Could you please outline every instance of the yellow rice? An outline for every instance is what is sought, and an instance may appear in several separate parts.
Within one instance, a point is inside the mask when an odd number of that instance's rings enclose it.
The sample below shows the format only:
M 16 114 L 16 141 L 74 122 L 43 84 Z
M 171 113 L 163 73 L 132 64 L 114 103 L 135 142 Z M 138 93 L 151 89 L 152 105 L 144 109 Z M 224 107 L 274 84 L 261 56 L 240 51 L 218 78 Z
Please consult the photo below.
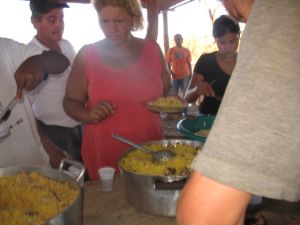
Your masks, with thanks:
M 136 150 L 129 153 L 124 157 L 120 161 L 120 167 L 129 172 L 142 175 L 155 176 L 162 176 L 169 175 L 166 172 L 167 168 L 175 169 L 175 174 L 171 175 L 183 175 L 183 173 L 190 172 L 190 167 L 191 163 L 200 147 L 195 147 L 191 145 L 185 144 L 180 144 L 172 145 L 168 144 L 168 149 L 172 149 L 176 154 L 176 156 L 171 158 L 166 161 L 158 163 L 153 162 L 151 155 L 139 150 Z M 145 147 L 155 151 L 167 148 L 166 146 L 161 144 L 152 144 Z
M 167 97 L 162 97 L 158 99 L 152 103 L 154 106 L 165 107 L 183 107 L 184 104 L 183 103 L 180 99 L 176 97 L 169 96 Z
M 61 182 L 53 180 L 36 172 L 26 173 L 23 172 L 12 176 L 0 177 L 0 215 L 1 225 L 39 225 L 44 223 L 53 217 L 59 214 L 73 203 L 79 195 L 78 191 L 73 189 L 67 182 Z
M 201 129 L 193 134 L 195 134 L 195 135 L 203 137 L 207 137 L 209 133 L 210 129 Z

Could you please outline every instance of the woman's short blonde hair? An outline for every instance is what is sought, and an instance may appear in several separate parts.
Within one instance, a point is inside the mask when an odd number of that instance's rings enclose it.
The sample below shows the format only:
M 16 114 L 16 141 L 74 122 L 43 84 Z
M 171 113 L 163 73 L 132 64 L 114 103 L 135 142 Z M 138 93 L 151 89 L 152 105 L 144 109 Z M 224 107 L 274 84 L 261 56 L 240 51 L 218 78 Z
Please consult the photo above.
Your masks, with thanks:
M 143 23 L 144 21 L 142 13 L 141 6 L 138 0 L 92 0 L 92 2 L 95 8 L 98 12 L 102 10 L 101 9 L 107 6 L 109 6 L 118 7 L 126 10 L 130 16 L 134 17 L 132 31 L 141 30 L 143 29 Z

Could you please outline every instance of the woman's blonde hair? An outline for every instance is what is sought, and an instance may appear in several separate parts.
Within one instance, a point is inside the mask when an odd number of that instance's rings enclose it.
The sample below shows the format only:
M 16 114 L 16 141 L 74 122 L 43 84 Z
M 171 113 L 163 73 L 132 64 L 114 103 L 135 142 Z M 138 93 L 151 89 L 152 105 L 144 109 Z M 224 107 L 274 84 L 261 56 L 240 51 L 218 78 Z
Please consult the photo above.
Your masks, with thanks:
M 125 9 L 130 16 L 134 17 L 132 31 L 142 30 L 143 28 L 143 23 L 144 21 L 142 13 L 141 6 L 138 0 L 92 0 L 92 2 L 95 8 L 98 12 L 102 9 L 107 6 L 119 7 L 120 8 Z

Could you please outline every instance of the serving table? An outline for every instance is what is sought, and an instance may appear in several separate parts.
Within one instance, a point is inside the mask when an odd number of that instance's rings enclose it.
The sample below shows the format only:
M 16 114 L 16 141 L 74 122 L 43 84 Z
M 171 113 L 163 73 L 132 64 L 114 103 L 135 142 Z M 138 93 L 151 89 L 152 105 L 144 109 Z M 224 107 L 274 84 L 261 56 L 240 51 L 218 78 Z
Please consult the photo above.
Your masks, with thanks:
M 83 205 L 83 225 L 176 225 L 176 221 L 175 217 L 165 217 L 152 215 L 144 213 L 138 211 L 127 201 L 124 190 L 124 185 L 122 180 L 120 174 L 117 174 L 114 181 L 113 192 L 102 192 L 99 181 L 88 181 L 84 184 L 83 193 L 84 198 Z M 286 225 L 290 224 L 294 217 L 300 218 L 300 202 L 292 203 L 264 198 L 264 207 L 256 214 L 264 214 L 271 225 Z
M 83 225 L 142 225 L 176 225 L 176 221 L 175 217 L 168 217 L 158 216 L 152 215 L 137 211 L 127 200 L 125 194 L 123 181 L 120 174 L 116 174 L 114 181 L 113 190 L 112 192 L 103 192 L 100 185 L 99 181 L 89 181 L 84 184 L 83 193 L 84 198 L 83 205 Z

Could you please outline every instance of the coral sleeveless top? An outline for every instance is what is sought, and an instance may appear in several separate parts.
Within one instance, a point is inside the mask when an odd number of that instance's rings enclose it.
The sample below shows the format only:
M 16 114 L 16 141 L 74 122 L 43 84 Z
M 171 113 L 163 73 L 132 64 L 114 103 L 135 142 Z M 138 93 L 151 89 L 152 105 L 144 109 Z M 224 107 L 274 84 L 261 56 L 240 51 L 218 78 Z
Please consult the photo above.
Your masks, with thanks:
M 107 166 L 112 166 L 118 169 L 118 159 L 130 146 L 112 138 L 112 133 L 118 134 L 132 140 L 137 143 L 154 140 L 158 140 L 163 138 L 163 127 L 159 114 L 149 111 L 140 103 L 159 98 L 163 92 L 163 85 L 161 77 L 162 67 L 156 45 L 153 41 L 142 40 L 142 52 L 140 58 L 133 64 L 126 68 L 112 68 L 102 62 L 101 55 L 95 44 L 87 46 L 85 54 L 85 74 L 88 85 L 88 96 L 87 107 L 91 108 L 101 100 L 107 100 L 117 105 L 116 113 L 97 124 L 86 124 L 84 127 L 82 149 L 82 156 L 89 175 L 93 179 L 99 179 L 97 171 L 100 167 Z

